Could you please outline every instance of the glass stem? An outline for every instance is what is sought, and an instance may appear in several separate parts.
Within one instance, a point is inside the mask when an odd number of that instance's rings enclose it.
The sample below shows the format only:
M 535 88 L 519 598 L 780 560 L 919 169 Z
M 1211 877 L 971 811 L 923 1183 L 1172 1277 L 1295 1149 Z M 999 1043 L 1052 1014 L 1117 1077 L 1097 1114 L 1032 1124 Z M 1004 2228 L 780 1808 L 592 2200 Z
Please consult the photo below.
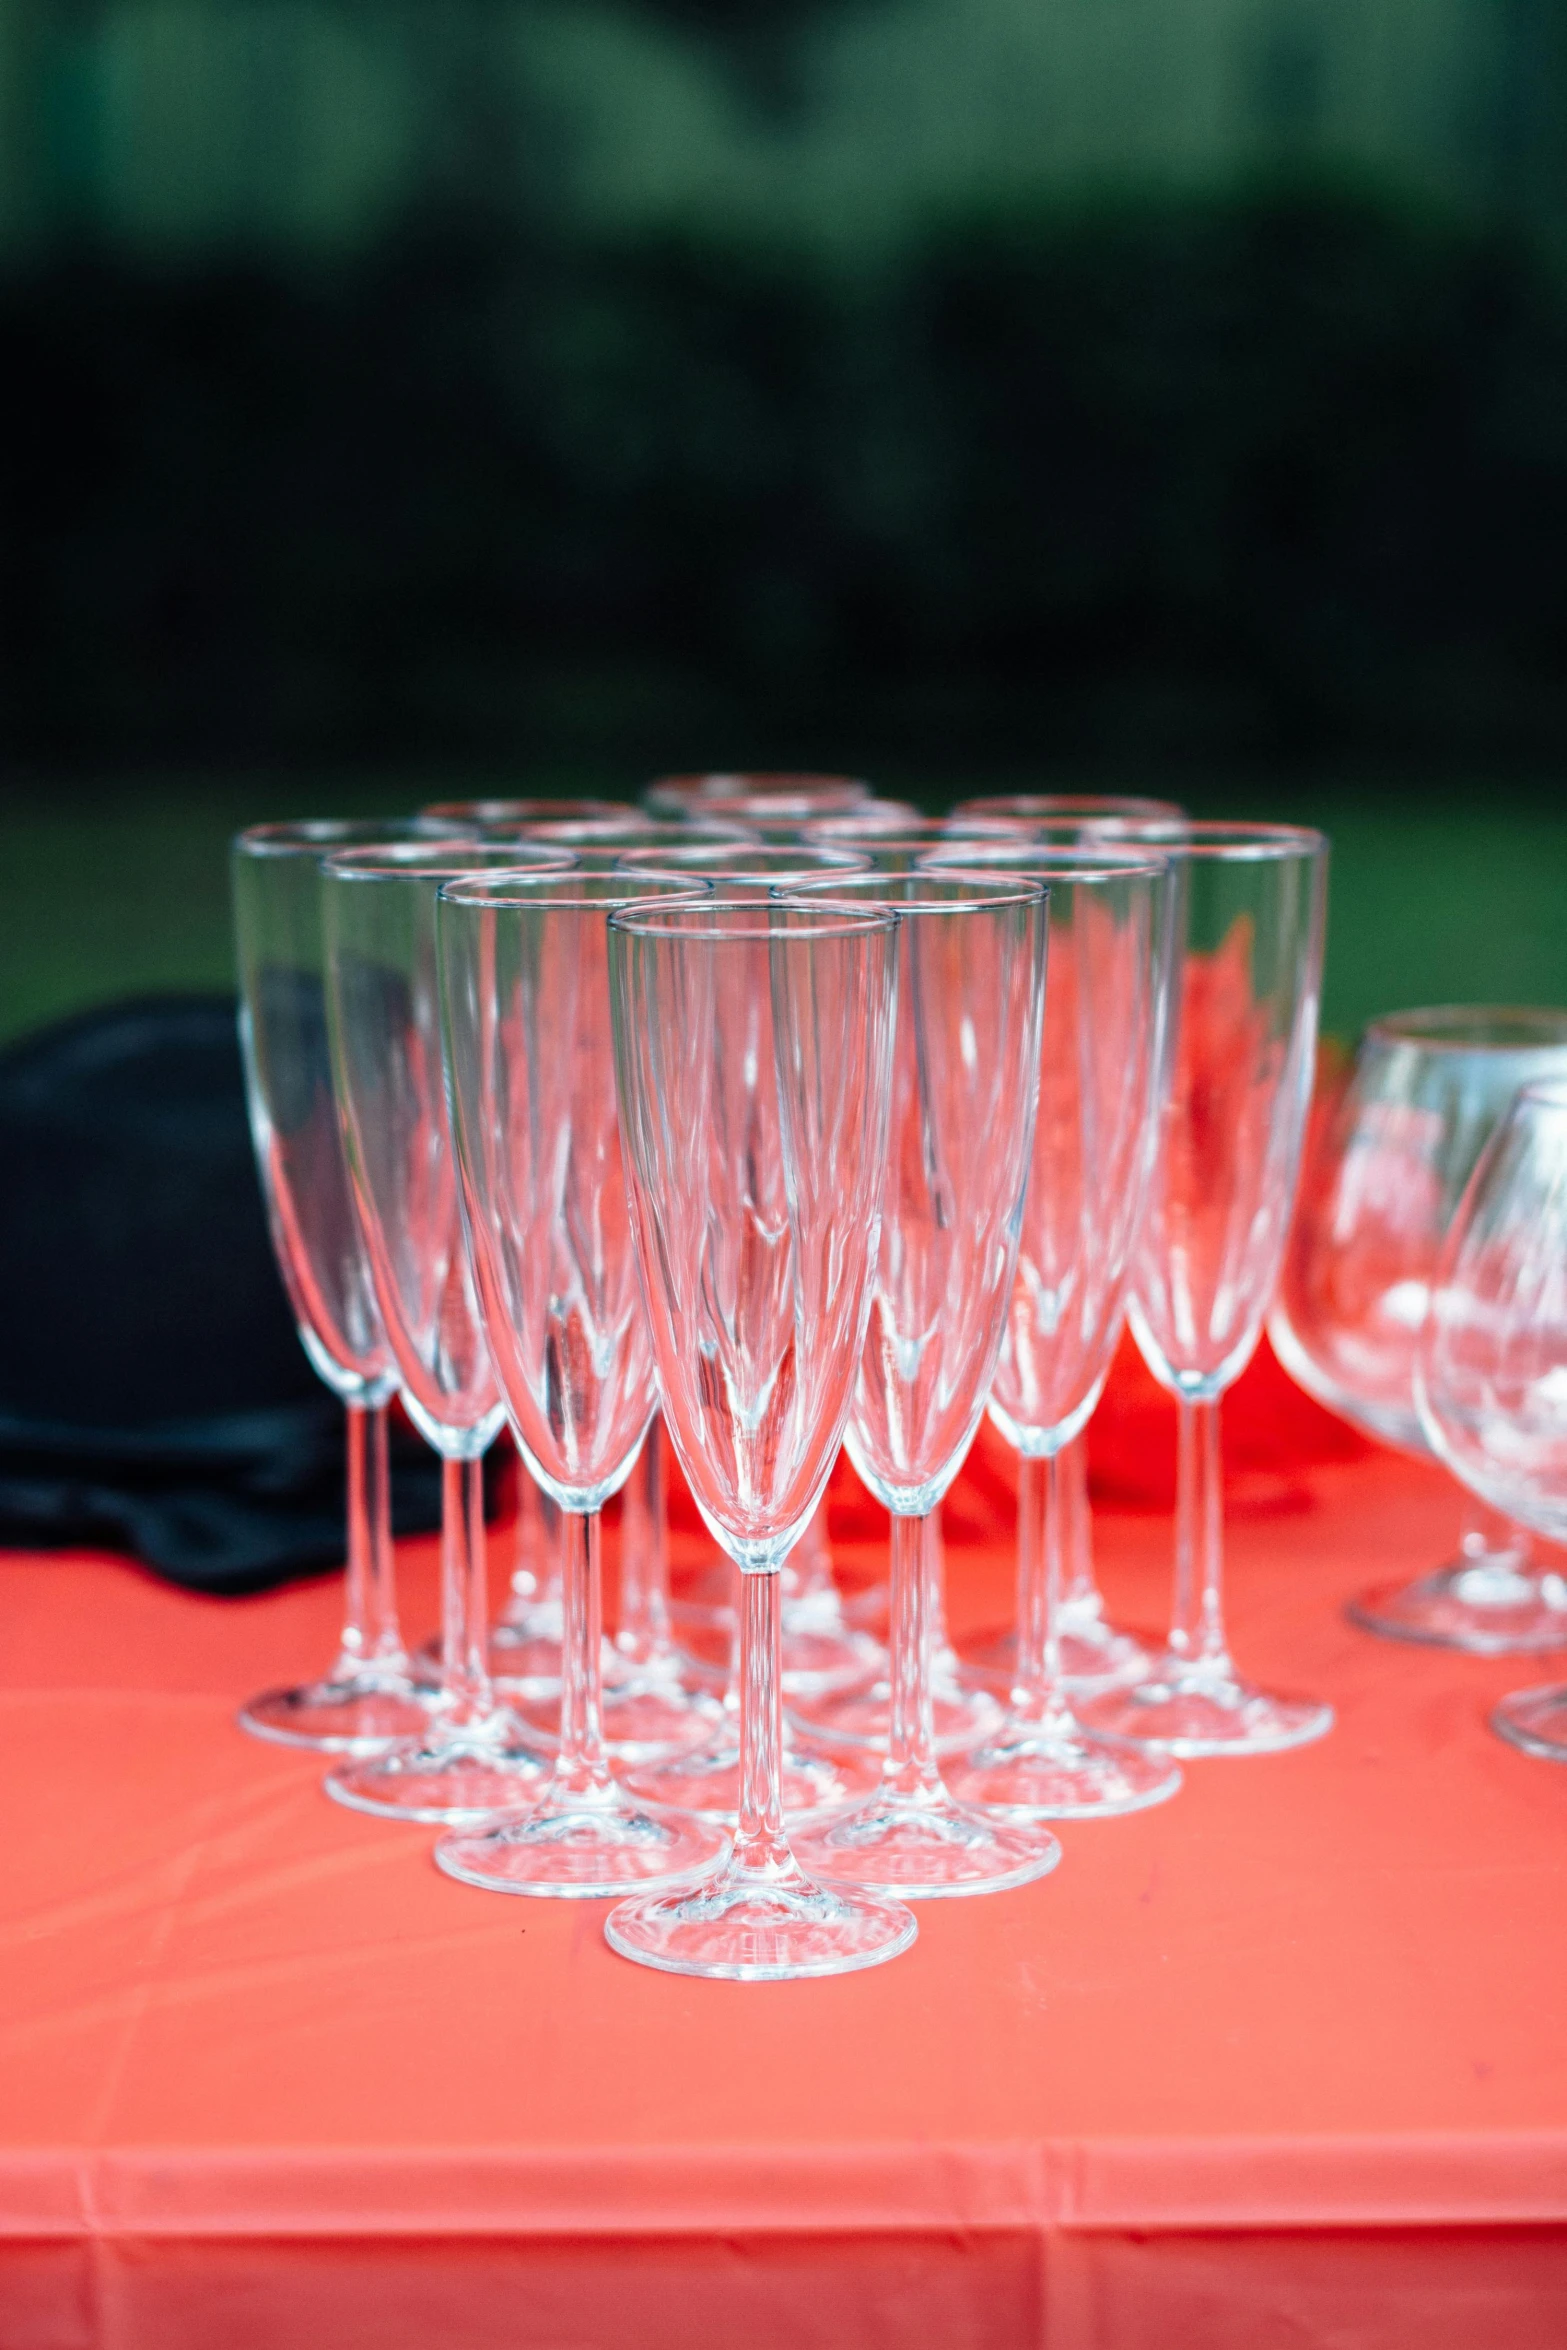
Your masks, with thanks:
M 396 1606 L 394 1551 L 391 1524 L 387 1407 L 346 1406 L 347 1555 L 343 1655 L 357 1664 L 398 1665 L 406 1661 Z
M 560 1749 L 553 1777 L 556 1789 L 578 1795 L 603 1796 L 612 1786 L 602 1728 L 602 1609 L 601 1526 L 598 1512 L 563 1514 L 563 1620 Z
M 462 1725 L 482 1720 L 493 1708 L 487 1664 L 488 1627 L 486 1541 L 483 1511 L 482 1460 L 442 1459 L 442 1682 L 450 1702 L 446 1719 Z
M 1220 1665 L 1228 1663 L 1222 1608 L 1223 1542 L 1220 1406 L 1217 1399 L 1178 1398 L 1178 1454 L 1175 1540 L 1175 1592 L 1170 1648 L 1178 1658 L 1193 1664 Z
M 539 1601 L 548 1573 L 548 1538 L 543 1494 L 519 1453 L 515 1460 L 517 1508 L 511 1591 L 523 1603 Z
M 776 1571 L 740 1574 L 740 1752 L 738 1818 L 730 1870 L 743 1875 L 776 1878 L 798 1874 L 783 1830 L 781 1790 L 781 1634 L 780 1579 Z
M 646 1435 L 640 1457 L 623 1491 L 620 1627 L 616 1645 L 628 1658 L 643 1665 L 667 1657 L 671 1646 L 668 1601 L 668 1560 L 662 1422 L 656 1414 Z
M 930 1654 L 933 1674 L 938 1664 L 951 1659 L 945 1599 L 946 1577 L 946 1556 L 939 1508 L 924 1522 L 927 1528 L 924 1543 Z
M 1015 1685 L 1011 1693 L 1011 1713 L 1032 1724 L 1071 1734 L 1075 1726 L 1061 1691 L 1060 1621 L 1063 1602 L 1065 1517 L 1060 1455 L 1043 1458 L 1025 1456 L 1020 1463 L 1018 1539 L 1018 1607 Z
M 935 1751 L 931 1680 L 932 1630 L 935 1587 L 935 1513 L 922 1517 L 894 1515 L 891 1521 L 891 1550 L 889 1656 L 891 1705 L 889 1751 L 882 1782 L 883 1793 L 911 1800 L 928 1800 L 942 1793 Z
M 836 1598 L 832 1556 L 826 1528 L 826 1500 L 824 1496 L 809 1520 L 784 1570 L 791 1601 L 799 1604 L 830 1602 Z
M 1060 1492 L 1064 1524 L 1063 1539 L 1066 1578 L 1063 1599 L 1066 1609 L 1078 1616 L 1101 1617 L 1103 1609 L 1095 1573 L 1092 1531 L 1092 1514 L 1088 1488 L 1088 1452 L 1086 1430 L 1079 1433 L 1059 1454 Z

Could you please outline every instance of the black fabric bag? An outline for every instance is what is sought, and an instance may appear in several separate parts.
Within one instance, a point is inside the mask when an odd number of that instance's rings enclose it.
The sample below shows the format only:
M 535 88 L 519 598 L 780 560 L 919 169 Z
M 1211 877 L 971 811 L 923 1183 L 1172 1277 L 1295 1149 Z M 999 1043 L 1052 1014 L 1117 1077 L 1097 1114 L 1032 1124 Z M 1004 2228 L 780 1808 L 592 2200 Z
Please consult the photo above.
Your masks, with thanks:
M 218 1594 L 248 1591 L 342 1563 L 345 1503 L 343 1409 L 315 1377 L 299 1344 L 270 1246 L 248 1132 L 233 999 L 187 996 L 143 999 L 87 1012 L 0 1050 L 0 1544 L 22 1547 L 92 1544 L 124 1549 L 173 1582 Z M 400 1532 L 437 1523 L 440 1472 L 422 1443 L 394 1440 L 394 1507 Z

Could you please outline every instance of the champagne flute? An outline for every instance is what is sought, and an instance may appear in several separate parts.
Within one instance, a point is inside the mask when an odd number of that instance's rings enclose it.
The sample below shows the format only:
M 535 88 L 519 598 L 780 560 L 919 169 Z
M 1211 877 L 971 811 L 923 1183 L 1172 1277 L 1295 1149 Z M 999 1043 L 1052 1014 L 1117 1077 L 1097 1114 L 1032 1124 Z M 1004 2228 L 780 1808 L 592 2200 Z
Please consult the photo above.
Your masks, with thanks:
M 332 1086 L 325 1001 L 320 869 L 322 856 L 339 847 L 417 829 L 397 821 L 321 821 L 256 825 L 233 843 L 232 870 L 240 993 L 240 1037 L 253 1141 L 273 1245 L 302 1343 L 314 1370 L 345 1406 L 347 1429 L 347 1553 L 344 1620 L 336 1659 L 318 1681 L 258 1694 L 239 1711 L 240 1726 L 260 1738 L 332 1752 L 371 1753 L 423 1729 L 427 1711 L 413 1680 L 398 1621 L 391 1530 L 386 1408 L 398 1382 L 371 1284 L 343 1157 Z
M 444 1823 L 477 1819 L 522 1799 L 547 1766 L 513 1714 L 495 1703 L 486 1664 L 487 1610 L 482 1460 L 504 1417 L 479 1322 L 462 1234 L 442 1071 L 435 929 L 437 892 L 451 877 L 517 862 L 518 849 L 432 841 L 354 848 L 325 859 L 322 882 L 329 1035 L 344 1150 L 373 1287 L 411 1420 L 442 1459 L 442 1625 L 437 1705 L 425 1733 L 373 1757 L 344 1759 L 326 1778 L 327 1793 L 346 1806 L 378 1815 Z M 540 853 L 532 870 L 549 871 L 565 859 Z
M 1314 1700 L 1271 1694 L 1243 1680 L 1230 1656 L 1224 1624 L 1219 1402 L 1255 1350 L 1279 1272 L 1293 1204 L 1313 1073 L 1326 895 L 1327 842 L 1320 833 L 1297 827 L 1196 822 L 1142 827 L 1137 835 L 1171 861 L 1179 891 L 1171 1014 L 1172 1070 L 1162 1109 L 1160 1147 L 1134 1272 L 1128 1319 L 1153 1376 L 1177 1396 L 1179 1437 L 1174 1612 L 1168 1647 L 1143 1682 L 1090 1697 L 1078 1710 L 1083 1725 L 1104 1735 L 1130 1737 L 1180 1756 L 1247 1754 L 1288 1748 L 1322 1736 L 1332 1726 L 1332 1707 Z
M 1001 1890 L 1045 1874 L 1061 1857 L 1055 1838 L 1034 1820 L 1004 1818 L 955 1801 L 941 1780 L 931 1708 L 930 1643 L 935 1512 L 966 1456 L 989 1394 L 1012 1296 L 1038 1098 L 1047 934 L 1044 888 L 1032 879 L 948 871 L 836 878 L 801 894 L 803 901 L 879 907 L 898 916 L 898 1005 L 886 1190 L 869 1328 L 858 1368 L 846 1441 L 857 1474 L 891 1513 L 891 1722 L 888 1754 L 878 1787 L 860 1804 L 808 1817 L 795 1832 L 802 1864 L 829 1880 L 931 1897 Z
M 687 1890 L 623 1901 L 605 1927 L 612 1948 L 642 1964 L 674 1972 L 754 1981 L 837 1973 L 885 1962 L 913 1942 L 916 1922 L 903 1906 L 814 1884 L 795 1862 L 781 1821 L 779 1568 L 819 1500 L 839 1445 L 868 1317 L 884 1171 L 893 1010 L 893 923 L 883 915 L 720 897 L 706 904 L 627 906 L 611 922 L 617 1071 L 628 1182 L 666 1427 L 706 1523 L 741 1572 L 741 1796 L 733 1853 Z M 753 1007 L 764 986 L 772 1003 L 767 1066 L 758 1068 Z
M 956 1799 L 1049 1818 L 1124 1813 L 1169 1798 L 1182 1783 L 1178 1766 L 1134 1748 L 1086 1736 L 1073 1717 L 1062 1654 L 1068 1524 L 1059 1468 L 1064 1451 L 1086 1426 L 1103 1387 L 1124 1315 L 1126 1289 L 1156 1143 L 1168 996 L 1174 889 L 1169 868 L 1138 850 L 1041 851 L 1027 846 L 981 848 L 971 843 L 929 861 L 935 873 L 962 859 L 974 872 L 1024 874 L 1049 888 L 1049 970 L 1032 1166 L 1016 1277 L 988 1415 L 1020 1456 L 1017 1642 L 1007 1721 L 946 1778 Z
M 603 1650 L 599 1511 L 632 1472 L 656 1405 L 652 1352 L 636 1274 L 617 1122 L 607 955 L 608 916 L 637 892 L 690 900 L 690 887 L 577 874 L 479 877 L 448 883 L 437 907 L 447 1073 L 468 1243 L 488 1348 L 505 1406 L 531 1469 L 565 1514 L 564 1621 L 559 1758 L 533 1803 L 487 1828 L 453 1829 L 437 1844 L 436 1861 L 450 1875 L 493 1891 L 586 1898 L 679 1879 L 728 1849 L 720 1827 L 628 1798 L 612 1773 L 601 1720 Z

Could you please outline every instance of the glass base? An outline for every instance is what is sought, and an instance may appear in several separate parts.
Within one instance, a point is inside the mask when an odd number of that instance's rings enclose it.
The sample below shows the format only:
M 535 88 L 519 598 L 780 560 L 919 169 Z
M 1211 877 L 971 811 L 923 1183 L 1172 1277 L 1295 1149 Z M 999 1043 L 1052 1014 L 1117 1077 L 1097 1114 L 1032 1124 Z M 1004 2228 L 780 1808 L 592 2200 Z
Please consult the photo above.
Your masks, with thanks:
M 942 1758 L 965 1754 L 995 1734 L 1003 1719 L 1002 1707 L 987 1689 L 965 1685 L 957 1658 L 948 1650 L 933 1660 L 932 1703 L 936 1755 Z M 831 1745 L 861 1748 L 883 1755 L 888 1749 L 892 1698 L 887 1680 L 880 1678 L 862 1690 L 812 1705 L 789 1703 L 791 1713 L 810 1737 Z
M 1567 1684 L 1557 1684 L 1516 1692 L 1502 1699 L 1492 1712 L 1489 1722 L 1497 1735 L 1532 1756 L 1567 1764 Z
M 340 1763 L 326 1776 L 326 1792 L 341 1805 L 376 1816 L 446 1825 L 485 1820 L 530 1801 L 551 1768 L 551 1759 L 526 1741 L 520 1724 L 509 1714 L 497 1713 L 481 1724 L 448 1728 L 427 1724 L 423 1741 L 406 1743 L 376 1757 Z
M 1041 1825 L 984 1813 L 956 1802 L 941 1788 L 913 1799 L 881 1791 L 863 1803 L 812 1817 L 790 1833 L 801 1868 L 826 1883 L 893 1893 L 905 1899 L 953 1897 L 1009 1890 L 1049 1873 L 1060 1861 L 1061 1849 L 1053 1835 Z
M 948 1792 L 959 1802 L 1031 1817 L 1068 1818 L 1108 1817 L 1137 1811 L 1170 1799 L 1184 1783 L 1179 1765 L 1145 1750 L 1083 1735 L 1069 1719 L 1058 1728 L 1010 1722 L 998 1737 L 946 1771 Z
M 1168 1653 L 1155 1660 L 1150 1678 L 1129 1687 L 1100 1693 L 1076 1709 L 1081 1726 L 1090 1733 L 1185 1758 L 1266 1753 L 1286 1750 L 1322 1738 L 1334 1725 L 1333 1707 L 1323 1702 L 1271 1694 L 1239 1679 L 1226 1658 L 1198 1668 Z
M 782 1687 L 786 1701 L 810 1702 L 865 1688 L 886 1666 L 883 1645 L 867 1632 L 849 1625 L 835 1589 L 798 1597 L 782 1596 Z M 688 1581 L 670 1611 L 693 1671 L 716 1688 L 728 1679 L 731 1664 L 734 1617 L 734 1569 L 726 1563 Z
M 788 1604 L 784 1605 L 781 1641 L 782 1669 L 781 1684 L 786 1702 L 816 1700 L 864 1688 L 885 1668 L 885 1651 L 875 1639 L 840 1624 L 816 1624 L 808 1619 L 815 1610 L 814 1602 L 801 1602 L 798 1617 Z
M 1060 1637 L 1062 1685 L 1073 1695 L 1089 1694 L 1103 1688 L 1125 1685 L 1145 1675 L 1154 1661 L 1151 1652 L 1130 1635 L 1116 1630 L 1097 1615 L 1069 1612 L 1063 1622 Z M 965 1675 L 1005 1700 L 1010 1695 L 1016 1668 L 1016 1633 L 1011 1629 L 962 1652 L 959 1659 Z
M 672 1973 L 740 1981 L 772 1981 L 827 1976 L 883 1964 L 909 1948 L 917 1936 L 917 1920 L 901 1904 L 815 1885 L 797 1872 L 781 1879 L 746 1874 L 731 1864 L 710 1881 L 662 1898 L 642 1897 L 618 1904 L 605 1924 L 609 1947 L 636 1963 Z
M 613 1897 L 632 1887 L 661 1891 L 724 1859 L 730 1842 L 723 1828 L 699 1817 L 636 1802 L 613 1784 L 586 1793 L 550 1782 L 530 1809 L 481 1829 L 451 1831 L 436 1843 L 436 1863 L 449 1876 L 480 1889 L 524 1896 L 587 1899 Z
M 689 1753 L 627 1772 L 622 1780 L 628 1792 L 644 1800 L 732 1822 L 738 1817 L 740 1761 L 737 1737 L 726 1727 L 725 1733 Z M 781 1806 L 787 1817 L 853 1801 L 868 1792 L 879 1781 L 879 1766 L 869 1753 L 833 1755 L 784 1736 L 780 1775 Z
M 711 1737 L 723 1714 L 720 1704 L 708 1693 L 687 1693 L 676 1675 L 641 1674 L 618 1657 L 613 1674 L 606 1674 L 601 1691 L 601 1717 L 606 1751 L 614 1764 L 651 1764 L 687 1751 Z M 559 1742 L 560 1702 L 558 1692 L 541 1699 L 512 1699 L 524 1723 L 552 1747 Z
M 512 1633 L 501 1624 L 491 1628 L 488 1649 L 488 1667 L 493 1686 L 510 1700 L 546 1701 L 559 1697 L 561 1685 L 561 1643 L 558 1635 L 545 1632 Z M 438 1661 L 439 1643 L 430 1644 Z
M 430 1709 L 411 1678 L 404 1659 L 367 1670 L 340 1658 L 331 1675 L 316 1683 L 269 1690 L 250 1699 L 238 1712 L 238 1725 L 252 1736 L 279 1744 L 347 1755 L 375 1755 L 402 1741 L 423 1736 L 430 1722 Z
M 1518 1563 L 1516 1553 L 1497 1552 L 1456 1561 L 1412 1582 L 1384 1584 L 1351 1600 L 1346 1610 L 1349 1620 L 1363 1630 L 1401 1641 L 1442 1646 L 1483 1655 L 1536 1652 L 1567 1646 L 1567 1578 Z

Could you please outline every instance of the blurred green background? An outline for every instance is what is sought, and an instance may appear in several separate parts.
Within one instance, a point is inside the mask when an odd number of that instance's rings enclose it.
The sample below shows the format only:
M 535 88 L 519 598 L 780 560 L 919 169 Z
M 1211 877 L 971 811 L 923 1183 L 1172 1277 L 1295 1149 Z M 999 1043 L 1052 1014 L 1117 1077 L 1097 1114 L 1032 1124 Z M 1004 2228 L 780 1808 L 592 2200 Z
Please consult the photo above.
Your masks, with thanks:
M 0 459 L 0 1033 L 116 992 L 228 980 L 225 836 L 257 817 L 403 807 L 468 787 L 623 792 L 672 767 L 834 766 L 935 803 L 983 788 L 1155 788 L 1201 811 L 1313 818 L 1336 839 L 1326 1022 L 1345 1035 L 1378 1008 L 1453 998 L 1567 1000 L 1567 0 L 440 0 L 0 0 L 0 356 L 13 416 Z

